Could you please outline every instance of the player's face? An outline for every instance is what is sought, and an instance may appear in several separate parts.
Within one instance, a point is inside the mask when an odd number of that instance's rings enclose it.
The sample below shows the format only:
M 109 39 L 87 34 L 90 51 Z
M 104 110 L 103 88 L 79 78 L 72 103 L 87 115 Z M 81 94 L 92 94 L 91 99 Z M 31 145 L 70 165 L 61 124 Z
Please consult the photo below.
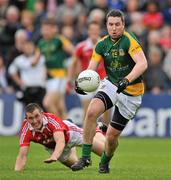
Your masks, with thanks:
M 33 43 L 31 42 L 25 42 L 23 45 L 23 50 L 26 55 L 29 55 L 27 56 L 33 55 L 34 51 L 35 48 Z
M 43 36 L 43 38 L 48 40 L 52 38 L 53 36 L 52 30 L 52 26 L 50 25 L 44 24 L 43 26 L 42 24 L 41 32 Z
M 88 33 L 91 40 L 92 38 L 92 40 L 97 42 L 98 38 L 99 40 L 100 34 L 100 26 L 95 24 L 91 24 L 88 29 Z
M 41 110 L 35 109 L 32 113 L 28 112 L 26 114 L 26 118 L 27 120 L 35 130 L 40 130 L 42 128 L 43 124 L 43 116 L 42 112 L 39 111 Z
M 110 36 L 113 40 L 116 40 L 123 34 L 124 30 L 124 24 L 121 19 L 120 17 L 114 17 L 110 16 L 109 18 L 108 16 L 107 25 L 107 29 Z

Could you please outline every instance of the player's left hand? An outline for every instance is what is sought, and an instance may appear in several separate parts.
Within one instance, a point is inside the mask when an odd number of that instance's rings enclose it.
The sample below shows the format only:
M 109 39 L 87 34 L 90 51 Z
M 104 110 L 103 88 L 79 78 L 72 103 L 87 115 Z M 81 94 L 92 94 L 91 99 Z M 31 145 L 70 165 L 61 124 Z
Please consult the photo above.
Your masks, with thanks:
M 51 158 L 47 158 L 49 159 L 44 160 L 44 163 L 52 163 L 57 161 L 56 157 L 55 159 Z
M 118 87 L 117 92 L 118 93 L 122 92 L 129 84 L 129 80 L 126 78 L 121 79 L 119 82 L 118 80 L 117 87 Z

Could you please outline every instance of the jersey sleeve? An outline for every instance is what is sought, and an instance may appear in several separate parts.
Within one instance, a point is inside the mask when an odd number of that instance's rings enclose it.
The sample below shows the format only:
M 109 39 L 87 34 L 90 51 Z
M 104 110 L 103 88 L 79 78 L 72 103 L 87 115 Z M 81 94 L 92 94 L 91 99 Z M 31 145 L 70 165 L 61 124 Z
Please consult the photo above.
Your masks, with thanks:
M 130 43 L 129 47 L 128 52 L 129 53 L 131 57 L 137 53 L 143 50 L 142 49 L 142 48 L 139 42 L 137 41 L 139 40 L 137 40 L 129 34 L 128 36 Z
M 91 60 L 93 61 L 100 62 L 103 58 L 103 54 L 102 49 L 103 51 L 101 44 L 101 42 L 100 42 L 98 43 L 97 43 L 93 51 L 92 57 Z
M 30 146 L 30 142 L 32 138 L 32 135 L 29 129 L 29 128 L 28 124 L 25 120 L 22 125 L 22 127 L 20 133 L 20 138 L 19 143 L 20 147 L 25 146 Z

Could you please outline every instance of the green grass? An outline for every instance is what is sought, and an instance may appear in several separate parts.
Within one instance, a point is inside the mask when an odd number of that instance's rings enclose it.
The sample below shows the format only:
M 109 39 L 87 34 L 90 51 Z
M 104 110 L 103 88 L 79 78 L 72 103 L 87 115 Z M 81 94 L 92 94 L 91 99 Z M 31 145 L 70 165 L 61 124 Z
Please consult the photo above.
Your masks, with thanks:
M 90 180 L 94 179 L 103 180 L 109 179 L 112 180 L 171 180 L 171 139 L 161 139 L 145 138 L 141 139 L 135 138 L 121 138 L 119 147 L 116 152 L 114 157 L 111 162 L 111 170 L 110 174 L 99 174 L 98 169 L 99 157 L 95 155 L 92 156 L 93 164 L 91 167 L 86 168 L 82 171 L 77 172 L 73 172 L 69 169 L 59 163 L 48 164 L 44 164 L 43 160 L 47 158 L 48 154 L 42 146 L 32 143 L 31 146 L 25 171 L 19 173 L 14 171 L 14 167 L 15 161 L 18 151 L 18 137 L 0 137 L 0 180 L 28 180 L 26 179 L 33 180 L 42 179 L 54 180 L 52 179 L 61 180 L 83 180 L 81 179 Z M 79 155 L 82 149 L 78 148 L 78 153 Z

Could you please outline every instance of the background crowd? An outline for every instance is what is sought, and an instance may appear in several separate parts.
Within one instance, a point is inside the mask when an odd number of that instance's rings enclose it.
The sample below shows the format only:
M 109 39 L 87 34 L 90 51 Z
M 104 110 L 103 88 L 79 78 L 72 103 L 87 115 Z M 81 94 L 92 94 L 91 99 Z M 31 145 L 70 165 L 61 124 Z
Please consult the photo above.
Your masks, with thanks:
M 50 56 L 43 47 L 43 40 L 48 40 L 47 36 L 58 37 L 59 41 L 55 44 L 62 47 L 58 53 L 61 64 L 61 68 L 67 70 L 71 63 L 75 48 L 78 43 L 84 40 L 88 37 L 88 23 L 95 22 L 99 24 L 101 28 L 101 36 L 106 35 L 105 22 L 105 16 L 108 11 L 115 8 L 121 10 L 125 13 L 126 23 L 126 29 L 134 33 L 140 41 L 148 60 L 149 66 L 148 70 L 144 73 L 144 79 L 146 86 L 146 92 L 150 92 L 154 94 L 171 93 L 171 8 L 171 0 L 160 1 L 158 0 L 26 0 L 0 0 L 0 93 L 5 92 L 16 92 L 21 91 L 27 86 L 38 86 L 42 93 L 42 98 L 45 95 L 46 73 L 50 71 L 53 75 L 53 66 L 48 64 L 47 61 Z M 31 59 L 31 64 L 34 69 L 28 69 L 32 72 L 27 80 L 25 73 L 28 67 L 27 63 L 20 63 L 23 61 L 27 61 L 27 57 Z M 53 112 L 53 107 L 48 107 L 48 103 L 55 99 L 53 97 L 47 96 L 43 103 L 46 108 Z M 63 104 L 58 102 L 55 106 L 59 106 L 59 110 L 62 116 L 65 116 L 65 109 Z M 58 100 L 65 92 L 65 83 L 60 86 L 59 95 Z M 67 73 L 60 72 L 60 77 L 67 79 Z M 37 50 L 40 49 L 41 55 L 41 62 L 38 62 L 39 57 Z M 51 22 L 45 21 L 49 18 L 51 18 Z M 50 25 L 46 29 L 45 25 Z M 19 73 L 17 78 L 15 73 Z M 50 48 L 48 44 L 46 49 Z

